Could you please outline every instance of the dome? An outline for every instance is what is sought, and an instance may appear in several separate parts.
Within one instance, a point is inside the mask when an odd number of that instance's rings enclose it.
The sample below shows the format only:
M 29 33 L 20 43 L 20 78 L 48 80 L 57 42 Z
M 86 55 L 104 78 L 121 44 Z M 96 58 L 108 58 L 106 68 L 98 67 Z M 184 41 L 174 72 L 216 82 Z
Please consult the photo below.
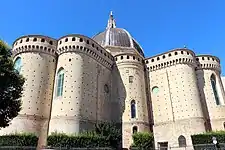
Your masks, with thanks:
M 116 28 L 116 26 L 115 21 L 113 17 L 112 12 L 111 12 L 107 27 L 105 31 L 99 33 L 93 37 L 93 41 L 94 40 L 99 44 L 102 46 L 117 46 L 131 48 L 135 48 L 143 57 L 144 55 L 143 51 L 141 47 L 133 37 L 124 29 L 120 28 Z

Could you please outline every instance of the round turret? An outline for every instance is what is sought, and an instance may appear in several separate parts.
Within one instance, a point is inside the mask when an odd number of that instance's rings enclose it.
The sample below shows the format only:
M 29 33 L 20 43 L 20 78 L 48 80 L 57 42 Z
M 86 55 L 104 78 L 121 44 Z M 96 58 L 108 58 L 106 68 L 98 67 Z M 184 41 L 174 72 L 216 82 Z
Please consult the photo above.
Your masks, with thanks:
M 95 123 L 98 121 L 109 121 L 111 113 L 106 113 L 105 114 L 106 110 L 110 112 L 111 107 L 110 106 L 111 78 L 111 73 L 113 62 L 113 58 L 110 53 L 105 50 L 93 40 L 85 36 L 81 35 L 68 35 L 63 37 L 58 40 L 58 46 L 57 51 L 59 55 L 58 60 L 55 79 L 55 87 L 53 101 L 52 106 L 52 110 L 49 133 L 56 131 L 66 133 L 77 133 L 83 130 L 87 130 L 93 128 Z
M 191 135 L 205 131 L 204 118 L 201 105 L 201 100 L 199 94 L 196 75 L 195 71 L 196 65 L 194 52 L 188 49 L 184 48 L 178 48 L 165 53 L 149 58 L 145 60 L 147 67 L 149 71 L 150 87 L 154 118 L 154 136 L 156 144 L 164 141 L 168 141 L 168 146 L 172 145 L 175 146 L 175 145 L 180 146 L 174 141 L 178 141 L 179 137 L 184 137 L 188 146 L 192 144 Z
M 196 61 L 197 65 L 196 72 L 198 78 L 198 83 L 200 94 L 202 101 L 203 110 L 205 115 L 206 121 L 207 119 L 206 124 L 207 130 L 223 130 L 224 128 L 225 116 L 225 106 L 224 108 L 225 101 L 224 103 L 225 98 L 225 94 L 222 82 L 221 76 L 221 72 L 220 61 L 218 57 L 207 55 L 200 55 L 196 57 Z
M 13 120 L 11 125 L 9 127 L 2 130 L 0 134 L 5 134 L 17 132 L 29 132 L 33 133 L 40 134 L 41 131 L 46 132 L 47 128 L 46 124 L 49 120 L 51 103 L 52 97 L 53 86 L 55 73 L 57 59 L 56 48 L 56 40 L 48 37 L 37 35 L 30 35 L 19 38 L 13 43 L 13 47 L 12 51 L 15 63 L 15 67 L 23 76 L 26 80 L 24 85 L 24 89 L 23 94 L 21 99 L 22 103 L 22 109 L 17 117 Z
M 220 62 L 219 58 L 215 57 L 216 56 L 204 55 L 198 55 L 200 56 L 196 56 L 197 67 L 197 71 L 199 69 L 210 69 L 216 71 L 218 71 L 219 75 L 221 72 Z
M 150 131 L 149 118 L 149 106 L 147 101 L 146 90 L 147 86 L 146 84 L 146 80 L 144 62 L 143 58 L 140 55 L 131 53 L 125 53 L 127 54 L 123 54 L 115 55 L 115 57 L 116 63 L 121 76 L 122 82 L 122 87 L 117 87 L 120 89 L 126 88 L 125 89 L 126 96 L 122 93 L 118 95 L 124 96 L 124 97 L 119 98 L 125 102 L 123 113 L 122 121 L 123 125 L 123 145 L 124 147 L 128 147 L 131 145 L 132 141 L 132 134 L 136 132 L 141 132 Z M 124 90 L 120 90 L 121 93 Z

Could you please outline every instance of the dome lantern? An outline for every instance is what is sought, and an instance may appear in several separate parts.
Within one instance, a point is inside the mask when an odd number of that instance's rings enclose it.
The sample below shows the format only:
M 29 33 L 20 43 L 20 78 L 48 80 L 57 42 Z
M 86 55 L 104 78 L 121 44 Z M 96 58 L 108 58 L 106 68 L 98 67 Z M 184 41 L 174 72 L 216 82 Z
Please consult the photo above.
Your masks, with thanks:
M 106 29 L 115 28 L 116 28 L 116 24 L 115 20 L 113 16 L 113 12 L 111 10 L 110 15 L 108 21 L 108 23 Z

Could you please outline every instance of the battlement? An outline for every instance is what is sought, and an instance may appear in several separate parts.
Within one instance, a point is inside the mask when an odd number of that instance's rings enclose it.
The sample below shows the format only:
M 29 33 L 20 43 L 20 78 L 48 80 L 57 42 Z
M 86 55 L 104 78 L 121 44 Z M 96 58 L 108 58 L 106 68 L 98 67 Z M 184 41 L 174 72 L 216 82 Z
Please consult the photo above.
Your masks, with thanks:
M 118 65 L 124 63 L 122 64 L 127 63 L 133 63 L 137 64 L 142 65 L 144 64 L 144 60 L 143 57 L 140 56 L 140 55 L 133 53 L 122 53 L 124 54 L 119 54 L 114 56 L 115 60 Z
M 30 52 L 40 52 L 45 53 L 51 55 L 55 57 L 57 56 L 56 50 L 57 44 L 57 40 L 54 39 L 46 36 L 38 35 L 26 35 L 28 36 L 23 36 L 14 41 L 13 46 L 12 52 L 13 56 L 17 55 L 21 53 Z
M 209 69 L 216 70 L 220 72 L 221 72 L 221 69 L 220 62 L 219 58 L 214 56 L 208 55 L 198 55 L 200 56 L 196 56 L 197 70 L 205 69 Z
M 184 48 L 177 48 L 179 49 L 175 49 L 162 54 L 157 55 L 153 57 L 147 58 L 145 60 L 146 65 L 148 70 L 153 71 L 161 69 L 178 64 L 186 64 L 195 66 L 195 53 L 192 51 L 188 49 Z
M 85 36 L 77 34 L 72 34 L 74 35 L 69 35 L 61 37 L 58 41 L 58 46 L 57 51 L 59 55 L 63 53 L 70 52 L 76 52 L 83 53 L 93 58 L 102 64 L 109 68 L 111 68 L 113 64 L 114 60 L 113 56 L 93 40 Z

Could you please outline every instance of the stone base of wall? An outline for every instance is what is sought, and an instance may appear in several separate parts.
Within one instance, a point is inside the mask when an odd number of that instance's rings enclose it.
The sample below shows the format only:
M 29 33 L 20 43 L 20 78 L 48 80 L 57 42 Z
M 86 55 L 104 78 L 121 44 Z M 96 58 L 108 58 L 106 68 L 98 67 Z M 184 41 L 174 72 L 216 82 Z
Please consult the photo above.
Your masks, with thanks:
M 220 130 L 224 130 L 225 128 L 225 118 L 220 118 L 222 119 L 212 119 L 210 120 L 212 129 L 213 131 Z
M 39 136 L 39 132 L 41 128 L 41 126 L 42 118 L 38 116 L 28 115 L 18 115 L 17 117 L 13 119 L 8 127 L 4 128 L 0 128 L 0 135 L 4 135 L 16 133 L 34 133 L 38 136 Z
M 86 120 L 80 120 L 76 118 L 70 117 L 59 117 L 55 118 L 52 118 L 50 122 L 49 129 L 49 135 L 54 132 L 60 133 L 71 134 L 78 133 L 80 132 L 94 129 L 96 121 Z
M 153 126 L 155 143 L 156 149 L 158 146 L 158 142 L 168 142 L 168 146 L 171 147 L 179 147 L 178 140 L 179 136 L 183 135 L 186 139 L 186 142 L 187 146 L 192 146 L 191 135 L 205 132 L 205 128 L 204 123 L 205 122 L 203 118 L 189 118 L 191 119 L 178 120 L 174 122 L 164 122 L 156 124 Z

